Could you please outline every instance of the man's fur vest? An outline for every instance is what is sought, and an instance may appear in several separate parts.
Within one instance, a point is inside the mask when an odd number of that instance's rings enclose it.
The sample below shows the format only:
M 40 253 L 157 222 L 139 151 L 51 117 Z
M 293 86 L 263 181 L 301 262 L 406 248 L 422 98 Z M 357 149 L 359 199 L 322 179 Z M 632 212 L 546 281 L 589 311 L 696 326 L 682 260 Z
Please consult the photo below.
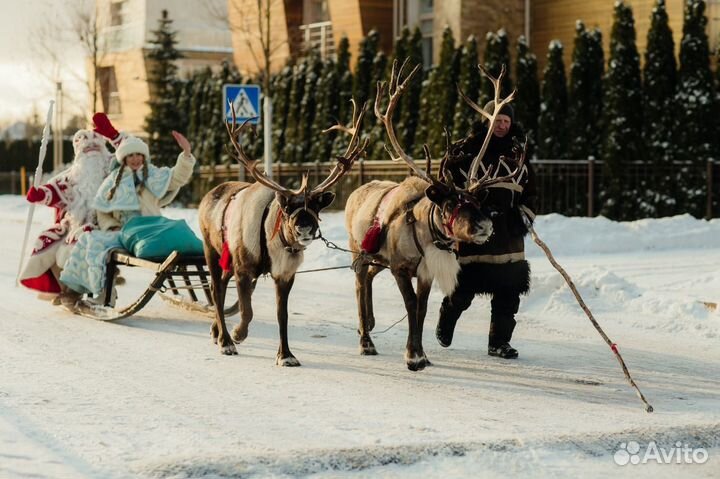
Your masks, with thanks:
M 492 216 L 494 233 L 487 242 L 481 245 L 461 243 L 458 249 L 458 258 L 462 268 L 460 281 L 472 281 L 477 293 L 492 293 L 502 289 L 525 293 L 529 287 L 529 268 L 524 255 L 524 237 L 528 232 L 521 215 L 521 208 L 533 219 L 537 194 L 533 169 L 527 157 L 525 163 L 527 169 L 516 179 L 496 184 L 479 193 L 481 199 L 484 198 L 483 206 Z M 474 158 L 480 150 L 487 133 L 487 126 L 479 126 L 468 137 L 451 145 L 449 168 L 455 183 L 459 186 L 464 186 L 467 173 Z M 525 139 L 522 129 L 516 124 L 512 124 L 509 133 L 502 138 L 492 135 L 483 159 L 484 168 L 492 166 L 495 172 L 500 162 L 500 157 L 504 155 L 508 170 L 501 166 L 498 176 L 508 175 L 515 166 L 513 147 L 515 141 L 522 145 Z M 477 175 L 483 176 L 482 167 Z

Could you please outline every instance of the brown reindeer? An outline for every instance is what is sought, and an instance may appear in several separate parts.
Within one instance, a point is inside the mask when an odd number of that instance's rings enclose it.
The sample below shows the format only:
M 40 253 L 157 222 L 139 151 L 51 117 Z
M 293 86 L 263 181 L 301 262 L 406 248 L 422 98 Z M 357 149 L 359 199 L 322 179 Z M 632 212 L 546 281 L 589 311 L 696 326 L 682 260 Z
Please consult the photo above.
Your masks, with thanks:
M 405 304 L 409 327 L 405 356 L 406 365 L 411 370 L 421 370 L 430 364 L 423 349 L 422 334 L 428 298 L 433 280 L 437 279 L 443 294 L 450 295 L 457 285 L 457 277 L 460 267 L 454 252 L 458 242 L 485 243 L 492 234 L 491 212 L 482 206 L 482 190 L 496 183 L 506 180 L 518 171 L 501 177 L 490 168 L 483 167 L 483 177 L 476 177 L 482 161 L 482 153 L 475 158 L 466 187 L 462 189 L 456 188 L 446 169 L 448 152 L 442 160 L 438 177 L 430 175 L 430 155 L 426 146 L 427 173 L 417 166 L 414 159 L 403 150 L 396 137 L 392 123 L 393 113 L 397 102 L 420 67 L 418 66 L 401 82 L 405 61 L 396 76 L 397 61 L 393 65 L 389 87 L 389 101 L 386 111 L 382 114 L 379 104 L 385 93 L 385 85 L 378 82 L 378 92 L 375 103 L 375 115 L 384 124 L 392 149 L 391 156 L 394 161 L 404 161 L 415 174 L 398 184 L 390 181 L 373 181 L 360 187 L 351 194 L 346 205 L 346 227 L 349 234 L 350 250 L 357 251 L 361 249 L 365 235 L 371 225 L 382 225 L 382 241 L 369 264 L 356 252 L 356 291 L 359 319 L 360 351 L 364 355 L 378 354 L 369 334 L 375 323 L 372 300 L 372 280 L 384 267 L 389 268 L 397 283 Z M 492 123 L 504 104 L 512 100 L 512 96 L 498 102 L 491 119 Z M 417 289 L 413 288 L 411 280 L 417 276 Z M 522 168 L 522 159 L 518 159 L 518 168 Z
M 353 100 L 353 128 L 338 126 L 332 128 L 348 131 L 352 137 L 344 155 L 337 158 L 337 163 L 326 179 L 310 191 L 307 175 L 303 175 L 300 187 L 295 190 L 288 189 L 275 182 L 257 169 L 257 161 L 249 158 L 238 138 L 247 124 L 238 127 L 234 120 L 228 131 L 237 159 L 255 179 L 256 183 L 226 182 L 214 188 L 205 195 L 199 206 L 200 227 L 203 235 L 206 260 L 212 280 L 212 289 L 216 314 L 211 333 L 222 354 L 231 355 L 238 354 L 234 342 L 240 343 L 247 338 L 249 325 L 253 317 L 251 298 L 258 276 L 269 273 L 275 282 L 280 341 L 276 364 L 283 366 L 300 366 L 299 362 L 289 350 L 287 331 L 288 319 L 288 297 L 298 268 L 303 260 L 304 250 L 316 237 L 319 231 L 319 212 L 330 205 L 336 195 L 328 190 L 346 174 L 367 146 L 367 142 L 361 143 L 359 130 L 364 116 L 364 108 L 358 114 Z M 227 329 L 223 311 L 227 286 L 232 274 L 235 278 L 238 290 L 241 321 L 234 329 L 231 337 Z

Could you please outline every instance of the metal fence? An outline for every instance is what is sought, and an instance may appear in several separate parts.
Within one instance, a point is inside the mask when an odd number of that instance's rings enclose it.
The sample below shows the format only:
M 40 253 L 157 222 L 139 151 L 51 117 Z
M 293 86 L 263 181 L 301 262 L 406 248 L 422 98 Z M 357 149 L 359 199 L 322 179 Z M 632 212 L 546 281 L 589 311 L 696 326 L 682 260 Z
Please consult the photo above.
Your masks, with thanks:
M 601 161 L 585 160 L 532 160 L 539 192 L 538 214 L 559 213 L 570 216 L 596 216 L 601 207 L 601 188 L 603 184 L 603 165 Z M 694 175 L 702 181 L 704 190 L 699 193 L 705 197 L 704 217 L 709 218 L 720 218 L 720 162 L 709 161 L 703 166 L 676 163 L 670 165 L 649 167 L 641 162 L 632 163 L 624 167 L 622 186 L 630 190 L 642 190 L 648 182 L 658 178 L 665 178 L 665 183 L 672 183 L 678 175 Z M 372 180 L 384 180 L 401 181 L 411 173 L 404 164 L 387 161 L 358 161 L 354 168 L 334 188 L 337 197 L 332 207 L 342 210 L 350 193 L 361 185 Z M 233 180 L 246 180 L 245 170 L 236 165 L 211 166 L 203 165 L 192 184 L 191 206 L 198 204 L 203 195 L 213 187 L 223 182 Z M 298 185 L 302 173 L 308 173 L 311 185 L 317 184 L 325 178 L 334 164 L 315 162 L 290 165 L 276 162 L 273 166 L 273 178 L 285 186 L 293 187 Z M 0 172 L 0 194 L 21 194 L 21 173 L 16 171 Z M 28 173 L 27 186 L 33 180 Z M 439 165 L 435 163 L 432 170 L 436 172 Z
M 0 172 L 0 194 L 21 194 L 21 176 L 20 172 L 14 171 L 9 172 Z
M 596 216 L 600 210 L 600 194 L 603 183 L 603 162 L 591 160 L 532 160 L 539 192 L 538 213 L 545 214 L 554 212 L 572 216 Z M 703 178 L 706 202 L 705 217 L 709 218 L 720 217 L 720 162 L 708 161 L 704 166 L 686 165 L 678 163 L 659 167 L 637 162 L 624 166 L 622 185 L 629 190 L 645 188 L 648 182 L 657 177 L 672 178 L 681 171 L 688 171 Z M 349 194 L 361 185 L 374 179 L 401 181 L 411 172 L 404 164 L 387 161 L 360 161 L 335 187 L 337 198 L 332 207 L 342 209 Z M 298 185 L 301 173 L 309 172 L 311 185 L 319 183 L 331 169 L 333 163 L 316 163 L 289 164 L 273 164 L 273 179 L 286 186 Z M 230 180 L 245 180 L 245 172 L 236 165 L 222 166 L 201 166 L 199 176 L 194 183 L 193 201 L 199 201 L 204 193 L 217 184 Z M 435 163 L 432 170 L 436 172 L 439 165 Z

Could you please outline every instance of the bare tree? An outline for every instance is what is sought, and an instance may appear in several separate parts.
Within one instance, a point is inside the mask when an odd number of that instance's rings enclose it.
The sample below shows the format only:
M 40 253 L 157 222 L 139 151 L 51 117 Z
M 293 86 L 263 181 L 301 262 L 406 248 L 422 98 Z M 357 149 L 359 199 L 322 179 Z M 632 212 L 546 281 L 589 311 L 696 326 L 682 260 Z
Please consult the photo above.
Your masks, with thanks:
M 257 69 L 264 92 L 270 97 L 270 81 L 272 62 L 278 51 L 286 46 L 288 42 L 284 35 L 272 35 L 273 26 L 271 22 L 273 11 L 284 8 L 284 0 L 227 0 L 227 10 L 215 0 L 203 0 L 206 8 L 213 18 L 226 21 L 231 32 L 239 34 L 243 39 Z
M 98 23 L 96 1 L 92 0 L 67 0 L 60 4 L 50 3 L 47 8 L 40 9 L 46 14 L 46 19 L 30 31 L 29 40 L 39 73 L 54 85 L 58 83 L 73 83 L 85 85 L 84 92 L 77 94 L 67 94 L 68 88 L 64 89 L 65 100 L 86 116 L 89 105 L 92 112 L 97 111 L 99 91 L 98 72 L 106 51 L 100 36 L 100 27 Z M 89 62 L 89 72 L 84 68 L 79 68 L 77 64 L 67 59 L 72 56 L 69 52 L 81 55 Z

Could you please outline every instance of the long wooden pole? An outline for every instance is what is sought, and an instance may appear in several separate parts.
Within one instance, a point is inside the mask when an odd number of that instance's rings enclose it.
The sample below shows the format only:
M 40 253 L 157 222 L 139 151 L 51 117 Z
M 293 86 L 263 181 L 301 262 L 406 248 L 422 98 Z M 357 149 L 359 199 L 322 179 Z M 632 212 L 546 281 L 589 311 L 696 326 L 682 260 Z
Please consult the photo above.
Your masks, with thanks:
M 618 350 L 616 343 L 612 342 L 602 329 L 585 303 L 570 277 L 564 269 L 558 264 L 547 245 L 540 239 L 535 231 L 533 226 L 527 215 L 523 212 L 523 219 L 531 234 L 533 240 L 543 251 L 553 266 L 563 277 L 573 293 L 577 301 L 595 328 L 613 352 L 620 364 L 626 379 L 635 390 L 638 396 L 644 404 L 646 412 L 651 413 L 654 409 L 648 402 L 632 378 L 628 369 L 621 355 Z

